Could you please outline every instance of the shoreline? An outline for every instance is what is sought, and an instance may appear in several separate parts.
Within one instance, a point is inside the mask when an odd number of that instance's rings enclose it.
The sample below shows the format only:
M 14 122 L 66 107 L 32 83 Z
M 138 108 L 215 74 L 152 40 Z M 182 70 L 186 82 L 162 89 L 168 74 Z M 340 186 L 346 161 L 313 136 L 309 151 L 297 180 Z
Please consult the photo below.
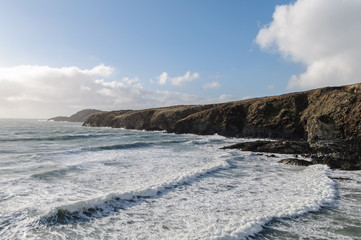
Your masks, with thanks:
M 125 110 L 97 113 L 84 120 L 83 126 L 94 127 L 106 127 L 145 130 L 162 130 L 171 133 L 190 133 L 200 135 L 211 135 L 216 134 L 227 137 L 246 138 L 267 138 L 294 145 L 298 145 L 302 152 L 289 152 L 296 154 L 307 154 L 313 158 L 313 163 L 325 164 L 331 167 L 346 170 L 361 170 L 361 83 L 345 86 L 321 88 L 302 92 L 291 93 L 278 96 L 257 98 L 225 103 L 202 105 L 185 105 L 139 110 Z M 275 151 L 275 147 L 268 147 L 269 150 Z

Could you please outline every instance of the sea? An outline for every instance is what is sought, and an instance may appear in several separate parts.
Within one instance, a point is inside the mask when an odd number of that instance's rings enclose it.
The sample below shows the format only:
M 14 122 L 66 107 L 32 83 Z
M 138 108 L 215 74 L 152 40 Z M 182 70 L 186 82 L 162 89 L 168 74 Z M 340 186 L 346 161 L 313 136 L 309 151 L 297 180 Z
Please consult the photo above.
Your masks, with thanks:
M 305 167 L 285 165 L 278 163 L 280 159 L 294 156 L 287 155 L 247 152 L 236 150 L 222 150 L 221 147 L 255 139 L 227 138 L 218 135 L 204 136 L 189 134 L 171 134 L 160 131 L 143 131 L 122 129 L 82 127 L 81 123 L 53 122 L 37 120 L 0 119 L 0 239 L 191 239 L 361 239 L 361 171 L 347 171 L 331 170 L 325 165 L 316 165 Z

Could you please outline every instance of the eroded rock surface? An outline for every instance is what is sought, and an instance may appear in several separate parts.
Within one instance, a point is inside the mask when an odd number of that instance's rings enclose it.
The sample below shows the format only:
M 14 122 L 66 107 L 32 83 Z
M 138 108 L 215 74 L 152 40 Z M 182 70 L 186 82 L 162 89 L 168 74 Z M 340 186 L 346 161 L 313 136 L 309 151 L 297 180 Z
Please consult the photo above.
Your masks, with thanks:
M 286 158 L 288 159 L 283 159 L 277 162 L 289 165 L 304 166 L 308 166 L 314 164 L 309 161 L 304 160 L 295 158 Z

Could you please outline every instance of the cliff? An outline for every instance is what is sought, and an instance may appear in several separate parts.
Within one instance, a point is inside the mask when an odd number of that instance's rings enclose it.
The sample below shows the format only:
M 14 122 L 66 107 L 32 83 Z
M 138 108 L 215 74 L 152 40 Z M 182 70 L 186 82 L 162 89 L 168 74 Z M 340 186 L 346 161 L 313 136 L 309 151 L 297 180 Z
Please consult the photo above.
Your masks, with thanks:
M 71 117 L 60 116 L 48 119 L 48 121 L 60 121 L 77 122 L 83 122 L 88 119 L 88 118 L 94 114 L 99 113 L 103 112 L 102 111 L 93 109 L 84 109 L 86 110 L 82 110 L 70 116 Z
M 92 115 L 84 122 L 84 126 L 97 126 L 134 129 L 155 130 L 163 130 L 178 133 L 213 134 L 217 133 L 229 137 L 266 137 L 280 139 L 304 139 L 310 142 L 325 140 L 346 139 L 354 137 L 361 137 L 361 84 L 356 84 L 339 87 L 330 87 L 272 97 L 258 98 L 220 104 L 177 106 L 139 110 L 128 110 L 105 112 Z
M 254 137 L 305 141 L 317 156 L 328 154 L 339 155 L 346 152 L 346 155 L 360 158 L 361 149 L 360 145 L 361 133 L 361 83 L 347 86 L 329 87 L 271 97 L 257 98 L 220 104 L 177 106 L 140 110 L 128 110 L 108 112 L 94 114 L 85 121 L 83 125 L 97 127 L 101 126 L 132 129 L 153 130 L 163 130 L 176 133 L 217 134 L 229 137 Z

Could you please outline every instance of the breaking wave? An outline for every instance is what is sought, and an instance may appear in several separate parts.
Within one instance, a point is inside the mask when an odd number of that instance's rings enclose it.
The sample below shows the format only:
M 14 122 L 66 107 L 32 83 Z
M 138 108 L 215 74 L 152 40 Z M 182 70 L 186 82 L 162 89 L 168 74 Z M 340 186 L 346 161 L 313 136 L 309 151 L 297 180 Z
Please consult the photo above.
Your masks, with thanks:
M 47 214 L 40 218 L 40 223 L 47 225 L 66 224 L 70 224 L 78 222 L 88 221 L 92 219 L 107 216 L 121 209 L 124 209 L 134 205 L 148 198 L 160 196 L 171 190 L 183 185 L 189 184 L 201 177 L 214 172 L 229 168 L 231 166 L 225 161 L 218 161 L 220 162 L 211 163 L 206 165 L 178 175 L 167 181 L 156 184 L 146 187 L 142 187 L 129 191 L 115 193 L 111 193 L 91 199 L 79 201 L 67 204 L 54 208 Z

